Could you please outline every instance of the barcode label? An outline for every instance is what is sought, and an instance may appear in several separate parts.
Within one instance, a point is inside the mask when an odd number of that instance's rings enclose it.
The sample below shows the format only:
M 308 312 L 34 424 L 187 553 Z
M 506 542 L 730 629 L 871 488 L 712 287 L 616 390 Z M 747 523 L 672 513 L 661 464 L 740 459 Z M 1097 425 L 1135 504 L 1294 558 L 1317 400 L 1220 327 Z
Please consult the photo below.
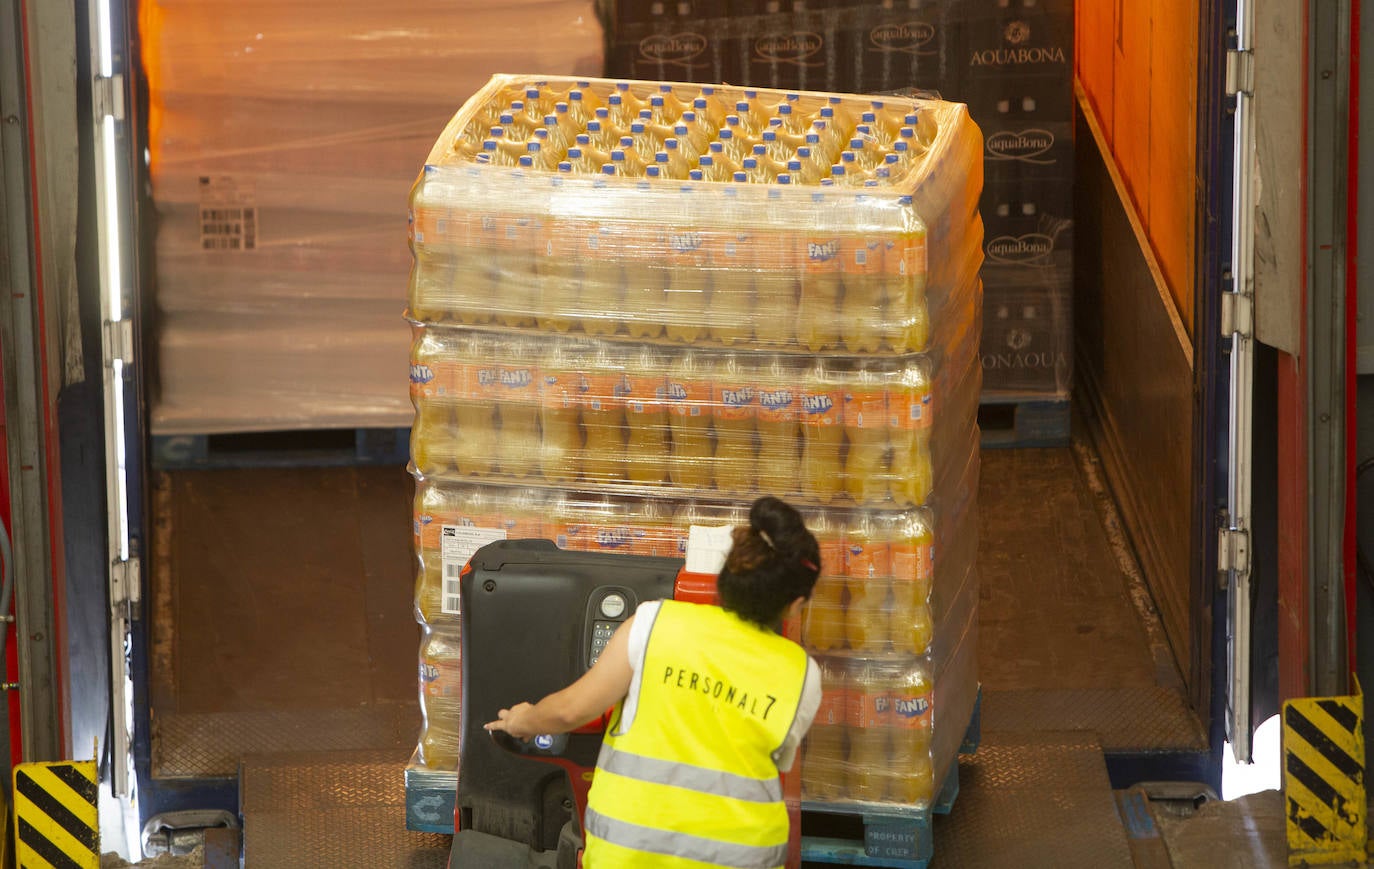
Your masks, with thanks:
M 507 539 L 505 528 L 486 528 L 462 524 L 443 526 L 441 530 L 441 549 L 443 582 L 441 609 L 444 614 L 456 615 L 460 613 L 460 578 L 465 567 L 473 554 L 484 545 L 493 541 Z
M 257 212 L 252 182 L 244 183 L 230 177 L 200 176 L 199 181 L 199 214 L 200 246 L 203 251 L 248 251 L 257 249 Z

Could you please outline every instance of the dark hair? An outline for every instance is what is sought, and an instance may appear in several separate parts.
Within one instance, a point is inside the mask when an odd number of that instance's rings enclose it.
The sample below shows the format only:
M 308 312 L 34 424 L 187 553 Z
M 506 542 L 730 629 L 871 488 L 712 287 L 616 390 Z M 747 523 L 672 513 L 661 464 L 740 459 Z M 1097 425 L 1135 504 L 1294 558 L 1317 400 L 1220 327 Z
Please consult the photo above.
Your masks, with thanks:
M 733 544 L 718 579 L 718 591 L 723 608 L 764 627 L 777 628 L 787 606 L 798 597 L 809 598 L 820 573 L 819 545 L 797 510 L 776 497 L 765 496 L 756 500 L 750 508 L 749 525 L 736 527 L 732 533 Z

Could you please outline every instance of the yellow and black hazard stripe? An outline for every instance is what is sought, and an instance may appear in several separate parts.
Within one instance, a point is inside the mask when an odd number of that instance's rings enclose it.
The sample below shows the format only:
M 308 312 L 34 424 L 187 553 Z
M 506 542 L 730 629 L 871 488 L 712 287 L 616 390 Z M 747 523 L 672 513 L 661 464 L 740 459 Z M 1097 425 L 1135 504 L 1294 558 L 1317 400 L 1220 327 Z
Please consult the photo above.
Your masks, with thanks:
M 18 764 L 13 773 L 16 858 L 18 869 L 94 869 L 100 865 L 97 780 L 94 761 Z
M 1367 840 L 1362 696 L 1358 693 L 1353 696 L 1297 699 L 1284 704 L 1283 717 L 1284 791 L 1290 859 L 1310 864 L 1363 860 Z

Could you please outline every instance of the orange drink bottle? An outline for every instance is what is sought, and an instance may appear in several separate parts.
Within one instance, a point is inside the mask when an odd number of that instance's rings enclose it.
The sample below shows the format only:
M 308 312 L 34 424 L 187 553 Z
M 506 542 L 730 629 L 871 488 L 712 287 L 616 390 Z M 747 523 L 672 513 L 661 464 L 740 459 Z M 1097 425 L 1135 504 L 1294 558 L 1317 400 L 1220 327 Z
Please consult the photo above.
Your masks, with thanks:
M 880 654 L 886 652 L 889 644 L 889 628 L 888 595 L 891 583 L 890 548 L 876 520 L 866 512 L 852 514 L 846 533 L 846 574 L 848 578 L 849 605 L 846 614 L 846 638 L 851 649 L 864 654 Z
M 889 413 L 887 407 L 887 394 L 891 384 L 883 363 L 878 359 L 862 359 L 850 365 L 845 373 L 844 418 L 847 446 L 844 480 L 845 490 L 857 504 L 872 505 L 885 501 L 888 496 Z
M 888 436 L 892 445 L 890 490 L 894 500 L 903 505 L 919 505 L 925 503 L 933 485 L 933 471 L 930 452 L 930 437 L 933 420 L 932 386 L 923 363 L 915 360 L 903 368 L 892 382 L 888 393 Z
M 540 373 L 537 365 L 540 343 L 534 338 L 518 337 L 503 343 L 501 364 L 498 370 L 499 379 L 495 389 L 498 396 L 498 410 L 500 421 L 500 434 L 496 441 L 502 474 L 520 477 L 527 477 L 538 473 L 540 400 Z
M 581 478 L 583 449 L 583 436 L 581 424 L 582 397 L 585 390 L 582 375 L 583 360 L 591 349 L 586 341 L 561 341 L 552 344 L 541 361 L 541 435 L 540 456 L 541 470 L 545 480 L 551 483 L 573 483 Z
M 884 239 L 879 235 L 861 230 L 845 234 L 842 243 L 842 264 L 844 284 L 844 298 L 840 320 L 842 339 L 847 350 L 854 353 L 875 351 L 881 348 L 882 330 L 886 322 Z M 861 206 L 864 197 L 857 197 Z
M 634 353 L 625 373 L 627 388 L 625 400 L 627 431 L 626 455 L 628 480 L 637 484 L 658 486 L 666 481 L 669 449 L 669 429 L 667 395 L 667 356 L 652 345 L 645 345 Z
M 800 367 L 791 356 L 777 355 L 765 360 L 756 373 L 755 389 L 758 403 L 756 428 L 758 433 L 757 483 L 759 492 L 785 498 L 800 491 L 801 433 L 799 420 L 801 397 L 799 386 L 802 378 Z
M 811 195 L 816 215 L 804 238 L 804 270 L 801 276 L 800 307 L 798 317 L 798 342 L 807 349 L 817 351 L 840 347 L 841 314 L 840 305 L 843 286 L 842 275 L 842 247 L 839 233 L 821 223 L 828 207 L 826 193 L 816 192 Z
M 712 424 L 715 436 L 714 469 L 715 486 L 718 490 L 736 495 L 743 495 L 755 491 L 757 463 L 756 432 L 758 406 L 753 373 L 746 364 L 745 358 L 732 353 L 716 356 L 711 385 Z
M 499 371 L 496 361 L 498 346 L 490 336 L 480 333 L 468 333 L 461 338 L 456 349 L 454 382 L 457 437 L 455 448 L 455 472 L 465 476 L 484 476 L 497 472 L 499 460 L 496 442 L 497 434 L 495 408 Z
M 582 467 L 583 479 L 596 484 L 620 483 L 626 480 L 626 437 L 625 398 L 627 392 L 624 359 L 603 342 L 599 342 L 592 354 L 585 359 L 582 371 L 582 381 L 585 385 L 581 403 L 581 418 L 585 439 Z
M 679 355 L 676 362 L 670 365 L 666 389 L 671 437 L 671 460 L 668 474 L 674 484 L 687 489 L 702 490 L 711 488 L 713 481 L 711 427 L 712 423 L 709 360 L 696 351 L 688 350 Z
M 824 658 L 820 660 L 823 696 L 822 700 L 804 744 L 801 771 L 804 797 L 811 800 L 836 800 L 843 797 L 846 783 L 845 768 L 847 761 L 846 728 L 849 718 L 849 692 L 843 660 Z
M 843 452 L 844 432 L 842 379 L 831 361 L 821 358 L 806 373 L 802 386 L 800 415 L 803 443 L 801 483 L 804 495 L 824 503 L 832 502 L 843 489 Z

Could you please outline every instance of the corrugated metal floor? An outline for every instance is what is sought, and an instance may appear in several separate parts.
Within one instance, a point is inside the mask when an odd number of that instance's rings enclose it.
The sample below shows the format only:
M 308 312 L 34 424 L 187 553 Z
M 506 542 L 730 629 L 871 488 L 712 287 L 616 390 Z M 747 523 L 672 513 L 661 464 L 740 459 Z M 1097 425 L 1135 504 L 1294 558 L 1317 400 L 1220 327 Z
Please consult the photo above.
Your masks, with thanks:
M 160 744 L 154 748 L 161 775 L 221 774 L 241 763 L 247 866 L 442 865 L 447 840 L 404 831 L 402 767 L 416 735 L 413 670 L 417 645 L 409 608 L 411 576 L 408 481 L 394 469 L 322 469 L 296 472 L 206 472 L 168 475 L 158 490 L 168 522 L 158 545 L 176 571 L 162 576 L 158 609 L 176 629 L 161 636 Z M 1130 866 L 1130 852 L 1107 780 L 1101 750 L 1201 745 L 1202 732 L 1182 701 L 1181 684 L 1133 564 L 1100 511 L 1104 504 L 1091 452 L 1079 445 L 1072 449 L 985 452 L 983 459 L 980 556 L 982 568 L 980 672 L 984 687 L 984 748 L 964 763 L 963 786 L 953 814 L 937 823 L 936 866 Z M 316 637 L 309 626 L 328 622 L 332 629 Z M 303 685 L 306 703 L 288 689 Z

